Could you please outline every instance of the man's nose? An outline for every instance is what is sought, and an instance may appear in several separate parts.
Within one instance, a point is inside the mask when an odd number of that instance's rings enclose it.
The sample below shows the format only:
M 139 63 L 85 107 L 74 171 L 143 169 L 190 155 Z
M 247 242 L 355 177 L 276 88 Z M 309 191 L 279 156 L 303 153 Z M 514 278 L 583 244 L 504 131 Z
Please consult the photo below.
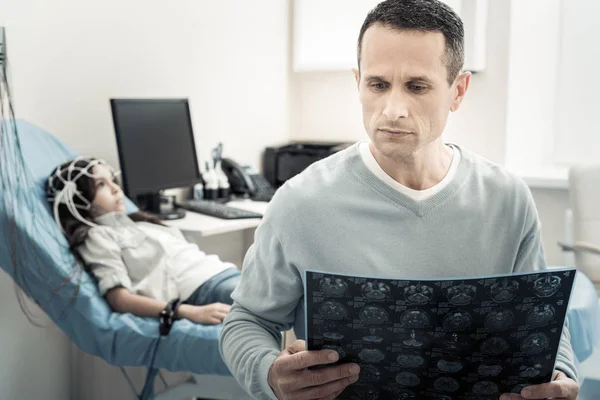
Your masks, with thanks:
M 408 99 L 406 94 L 401 90 L 392 90 L 387 97 L 385 107 L 383 113 L 389 121 L 395 121 L 400 118 L 404 118 L 408 117 Z

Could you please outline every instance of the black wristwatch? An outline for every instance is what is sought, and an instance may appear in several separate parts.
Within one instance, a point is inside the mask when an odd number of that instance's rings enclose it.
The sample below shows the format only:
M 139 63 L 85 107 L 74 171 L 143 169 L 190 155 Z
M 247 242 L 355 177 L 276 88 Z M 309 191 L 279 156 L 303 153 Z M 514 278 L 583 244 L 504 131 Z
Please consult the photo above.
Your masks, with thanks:
M 176 320 L 177 310 L 180 304 L 180 299 L 176 297 L 176 299 L 169 301 L 166 306 L 159 314 L 159 324 L 160 322 L 159 331 L 161 336 L 165 336 L 168 335 L 175 320 Z

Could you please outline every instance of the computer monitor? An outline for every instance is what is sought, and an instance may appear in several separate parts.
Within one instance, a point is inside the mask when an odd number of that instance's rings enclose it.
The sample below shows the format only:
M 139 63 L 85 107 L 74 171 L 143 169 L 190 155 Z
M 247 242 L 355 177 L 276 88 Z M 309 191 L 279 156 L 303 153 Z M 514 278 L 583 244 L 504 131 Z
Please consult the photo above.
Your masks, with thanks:
M 164 189 L 193 185 L 201 181 L 188 103 L 188 99 L 111 99 L 110 101 L 125 194 L 142 209 L 155 214 L 164 219 L 172 219 L 183 216 L 182 212 L 161 213 L 159 192 Z

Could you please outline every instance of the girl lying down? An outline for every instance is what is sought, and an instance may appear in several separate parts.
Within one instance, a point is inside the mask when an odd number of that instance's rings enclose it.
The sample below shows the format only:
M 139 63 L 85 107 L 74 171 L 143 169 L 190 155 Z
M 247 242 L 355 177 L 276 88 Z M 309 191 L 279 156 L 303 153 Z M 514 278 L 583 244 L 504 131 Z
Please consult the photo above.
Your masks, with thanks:
M 181 303 L 177 309 L 176 316 L 201 324 L 220 324 L 229 311 L 232 300 L 230 296 L 241 276 L 235 265 L 222 261 L 215 255 L 207 255 L 194 244 L 188 242 L 178 229 L 164 225 L 157 218 L 141 212 L 126 215 L 123 192 L 117 182 L 114 170 L 101 159 L 79 157 L 56 168 L 47 180 L 47 194 L 56 220 L 65 234 L 71 249 L 97 280 L 100 293 L 104 296 L 113 310 L 122 313 L 130 313 L 142 317 L 157 317 L 169 302 L 180 299 Z

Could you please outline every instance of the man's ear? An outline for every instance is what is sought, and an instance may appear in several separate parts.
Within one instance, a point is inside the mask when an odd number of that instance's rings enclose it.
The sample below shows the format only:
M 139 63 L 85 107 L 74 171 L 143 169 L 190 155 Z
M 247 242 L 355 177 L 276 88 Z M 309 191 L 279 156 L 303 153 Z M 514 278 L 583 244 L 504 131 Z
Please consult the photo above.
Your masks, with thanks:
M 353 68 L 352 71 L 354 74 L 357 86 L 358 89 L 360 85 L 360 71 L 357 69 Z
M 454 91 L 454 97 L 451 104 L 450 111 L 454 112 L 458 109 L 466 93 L 469 86 L 471 76 L 471 72 L 467 71 L 462 73 L 458 75 L 454 83 L 455 88 Z

